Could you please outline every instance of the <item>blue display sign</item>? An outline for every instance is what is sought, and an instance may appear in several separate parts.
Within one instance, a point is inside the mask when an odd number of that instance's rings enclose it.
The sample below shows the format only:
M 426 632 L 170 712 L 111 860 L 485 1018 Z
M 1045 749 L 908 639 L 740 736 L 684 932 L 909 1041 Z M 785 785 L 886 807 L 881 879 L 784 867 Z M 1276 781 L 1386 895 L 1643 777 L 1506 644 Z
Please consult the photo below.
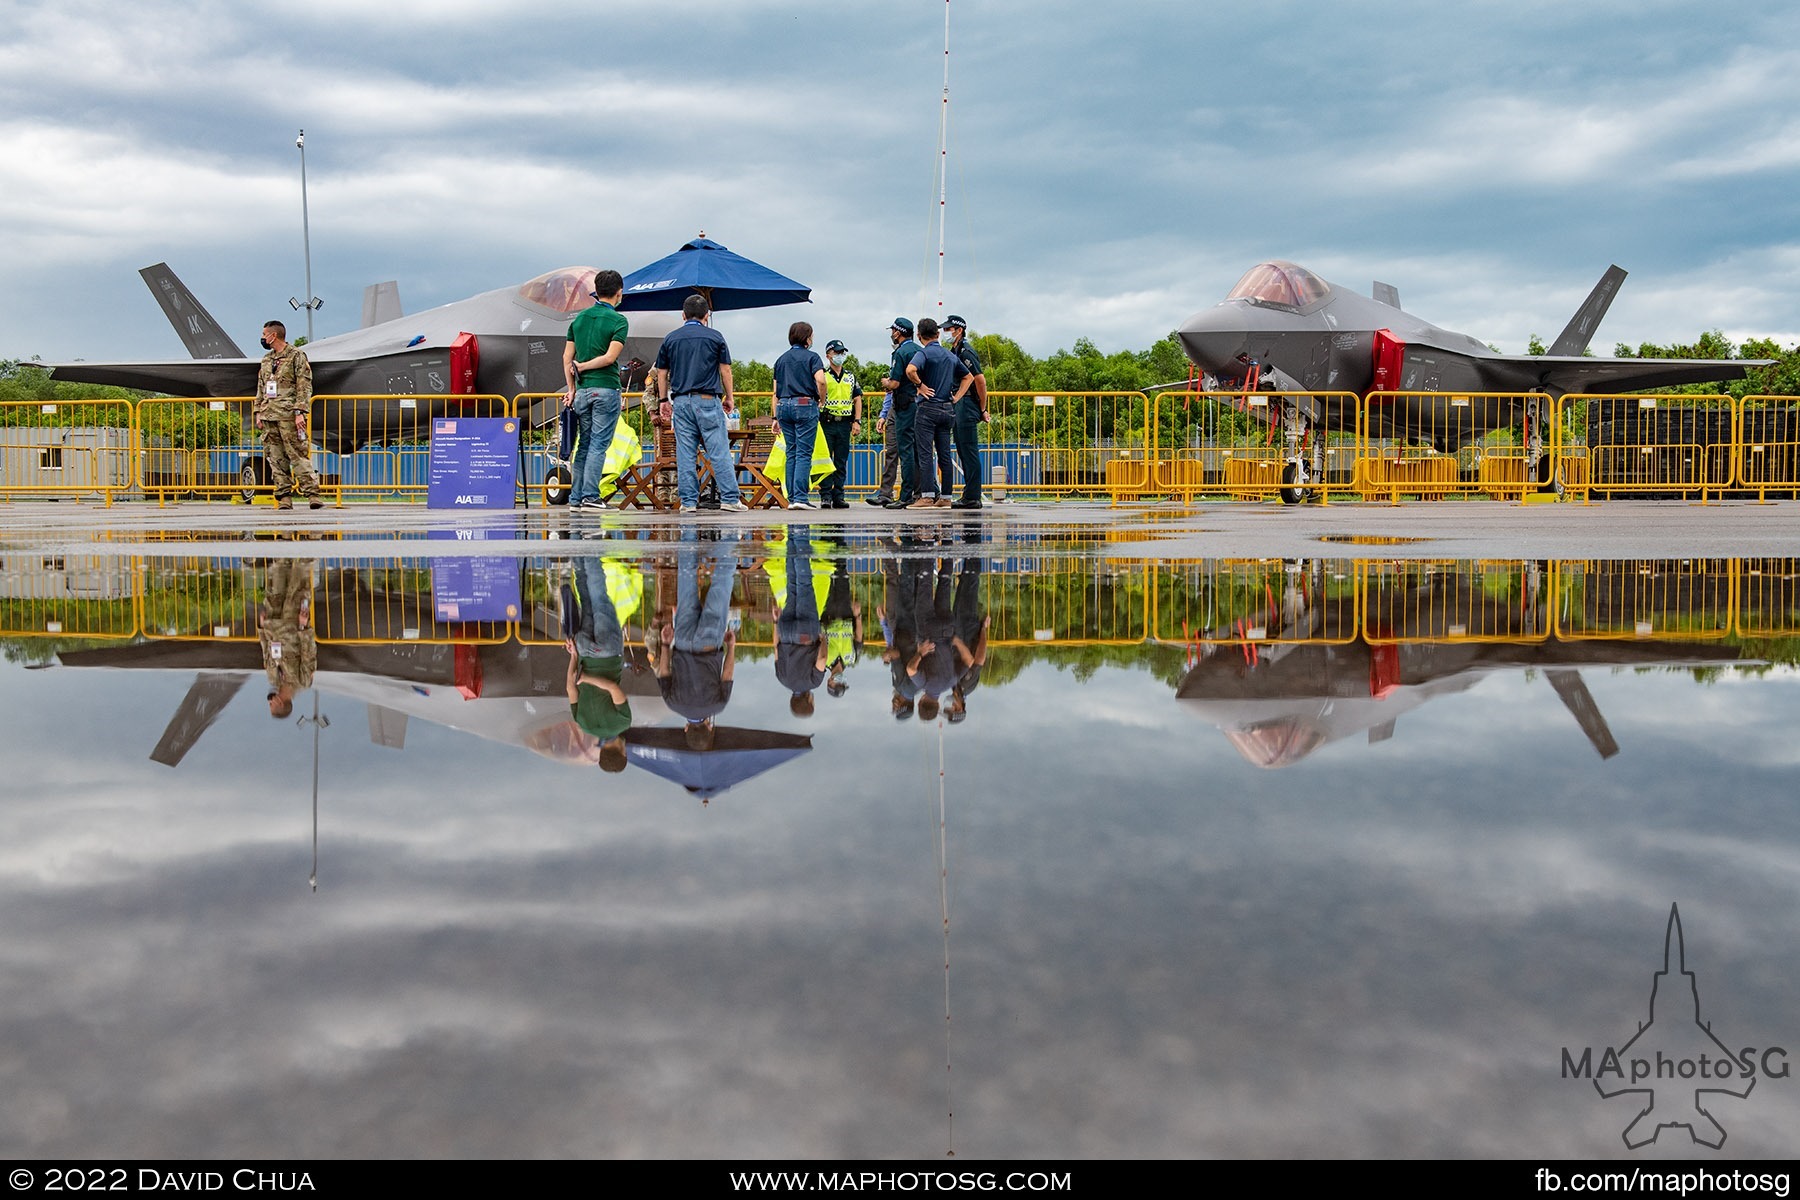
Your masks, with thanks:
M 434 509 L 511 509 L 515 506 L 519 447 L 519 421 L 515 418 L 438 417 L 431 421 L 428 507 Z
M 488 555 L 476 557 L 435 557 L 430 561 L 435 618 L 440 622 L 501 622 L 517 620 L 522 610 L 521 561 L 510 555 Z M 471 529 L 431 530 L 430 538 L 468 541 L 513 540 L 512 531 Z

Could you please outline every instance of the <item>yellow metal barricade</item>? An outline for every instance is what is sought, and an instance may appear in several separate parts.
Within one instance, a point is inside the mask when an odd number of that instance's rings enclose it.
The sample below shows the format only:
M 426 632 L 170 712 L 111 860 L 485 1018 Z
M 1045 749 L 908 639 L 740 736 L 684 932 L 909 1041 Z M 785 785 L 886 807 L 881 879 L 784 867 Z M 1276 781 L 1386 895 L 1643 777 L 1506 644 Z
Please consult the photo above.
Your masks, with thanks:
M 983 484 L 988 491 L 1013 495 L 1106 494 L 1118 499 L 1151 491 L 1154 468 L 1148 425 L 1153 406 L 1144 393 L 1132 391 L 1058 392 L 989 391 L 990 422 L 982 428 L 982 458 L 994 476 Z
M 1557 598 L 1558 570 L 1535 561 L 1482 562 L 1412 559 L 1395 561 L 1367 561 L 1359 564 L 1362 580 L 1364 637 L 1371 643 L 1535 643 L 1549 640 Z
M 310 429 L 315 447 L 312 460 L 324 492 L 338 499 L 420 501 L 429 489 L 429 442 L 432 420 L 445 417 L 498 418 L 515 416 L 513 399 L 491 394 L 442 394 L 386 395 L 365 394 L 314 396 Z M 270 485 L 266 463 L 257 461 L 259 489 Z
M 1751 395 L 1739 401 L 1736 427 L 1734 484 L 1760 497 L 1800 498 L 1800 402 L 1791 396 Z
M 513 397 L 514 411 L 521 421 L 521 466 L 519 488 L 522 500 L 528 504 L 535 496 L 547 503 L 565 503 L 572 480 L 571 464 L 561 458 L 560 427 L 563 391 L 519 393 Z M 642 447 L 643 461 L 649 461 L 654 454 L 657 437 L 651 423 L 656 413 L 644 404 L 644 392 L 622 392 L 621 422 L 637 436 Z
M 1732 560 L 1737 573 L 1735 630 L 1740 636 L 1760 638 L 1791 637 L 1800 634 L 1800 558 Z
M 137 558 L 16 552 L 0 557 L 0 637 L 17 638 L 126 640 L 135 636 L 140 628 L 139 591 L 141 566 Z
M 265 568 L 259 560 L 203 557 L 159 558 L 148 559 L 142 573 L 143 587 L 141 606 L 144 637 L 156 640 L 201 641 L 258 641 L 257 606 L 264 589 Z
M 439 617 L 433 595 L 433 559 L 321 562 L 315 585 L 314 620 L 320 644 L 426 643 L 431 644 L 491 644 L 509 641 L 518 613 L 505 620 L 464 621 Z
M 1154 569 L 1154 605 L 1150 620 L 1151 635 L 1158 641 L 1191 646 L 1269 646 L 1306 643 L 1345 644 L 1358 637 L 1361 603 L 1356 561 L 1345 559 L 1286 560 L 1278 559 L 1218 559 L 1159 566 Z
M 1738 576 L 1734 559 L 1700 560 L 1607 560 L 1565 564 L 1560 574 L 1553 629 L 1557 637 L 1569 640 L 1613 640 L 1648 639 L 1691 641 L 1722 639 L 1733 630 Z
M 1676 394 L 1672 395 L 1570 395 L 1562 400 L 1567 423 L 1587 451 L 1588 469 L 1583 497 L 1664 498 L 1698 495 L 1703 502 L 1731 486 L 1739 459 L 1737 452 L 1736 405 L 1726 396 Z
M 1153 420 L 1155 455 L 1150 491 L 1189 500 L 1205 495 L 1241 500 L 1328 498 L 1332 492 L 1349 488 L 1354 452 L 1355 394 L 1344 392 L 1295 393 L 1275 392 L 1208 392 L 1171 389 L 1158 393 Z M 1288 418 L 1304 415 L 1304 436 L 1290 446 L 1287 434 Z M 1303 487 L 1291 462 L 1298 454 L 1308 466 L 1309 481 Z M 1325 425 L 1341 425 L 1342 432 L 1325 432 Z
M 98 498 L 110 505 L 115 498 L 134 494 L 133 454 L 136 443 L 136 410 L 127 400 L 98 399 L 46 401 L 0 401 L 0 495 L 14 497 Z
M 1365 498 L 1397 502 L 1404 498 L 1435 499 L 1478 496 L 1522 500 L 1531 495 L 1551 494 L 1565 475 L 1561 410 L 1551 397 L 1537 393 L 1393 391 L 1370 392 L 1358 406 L 1355 487 Z
M 252 397 L 210 399 L 146 398 L 137 402 L 138 438 L 135 478 L 143 496 L 162 502 L 187 498 L 222 499 L 243 496 L 247 482 L 254 488 L 254 466 L 246 476 L 245 467 L 261 454 L 261 442 L 254 422 L 250 420 Z

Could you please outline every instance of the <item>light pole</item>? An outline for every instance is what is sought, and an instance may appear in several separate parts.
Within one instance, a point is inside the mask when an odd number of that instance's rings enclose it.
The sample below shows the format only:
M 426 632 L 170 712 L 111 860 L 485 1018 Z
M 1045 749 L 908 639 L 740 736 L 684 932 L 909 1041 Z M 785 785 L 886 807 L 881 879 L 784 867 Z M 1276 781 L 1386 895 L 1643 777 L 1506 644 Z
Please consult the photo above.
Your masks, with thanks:
M 295 297 L 290 297 L 290 306 L 297 311 L 304 307 L 307 313 L 307 342 L 313 341 L 313 312 L 322 306 L 322 301 L 313 294 L 311 277 L 309 217 L 307 195 L 304 144 L 304 130 L 300 129 L 295 144 L 300 153 L 303 213 L 303 243 L 305 262 L 307 300 L 303 302 Z

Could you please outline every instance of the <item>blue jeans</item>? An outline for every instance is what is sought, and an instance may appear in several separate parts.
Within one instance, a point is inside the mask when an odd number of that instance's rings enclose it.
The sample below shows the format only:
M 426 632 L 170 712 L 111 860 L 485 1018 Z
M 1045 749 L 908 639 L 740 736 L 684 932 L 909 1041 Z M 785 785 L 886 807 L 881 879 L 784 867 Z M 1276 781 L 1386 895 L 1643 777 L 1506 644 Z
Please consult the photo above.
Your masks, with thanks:
M 622 400 L 620 389 L 614 388 L 579 388 L 572 403 L 580 428 L 578 444 L 571 467 L 572 479 L 570 504 L 598 503 L 600 481 L 604 472 L 604 462 L 620 417 Z
M 607 588 L 603 559 L 598 555 L 582 557 L 579 569 L 581 574 L 580 621 L 573 634 L 579 656 L 591 658 L 610 658 L 623 654 L 623 632 Z
M 672 412 L 676 444 L 677 474 L 677 493 L 682 507 L 697 507 L 699 494 L 696 452 L 703 449 L 717 481 L 721 505 L 740 502 L 741 493 L 737 480 L 735 462 L 731 456 L 723 409 L 718 397 L 688 393 L 672 397 Z
M 800 403 L 784 400 L 778 402 L 775 409 L 775 418 L 784 438 L 785 460 L 784 492 L 789 503 L 809 500 L 811 467 L 819 420 L 819 407 L 817 403 Z
M 703 651 L 715 649 L 723 645 L 727 629 L 738 562 L 735 546 L 712 544 L 703 554 L 698 545 L 684 538 L 678 556 L 676 613 L 672 623 L 674 632 L 673 648 L 685 651 Z M 711 569 L 711 578 L 703 603 L 700 596 L 699 568 L 703 559 Z

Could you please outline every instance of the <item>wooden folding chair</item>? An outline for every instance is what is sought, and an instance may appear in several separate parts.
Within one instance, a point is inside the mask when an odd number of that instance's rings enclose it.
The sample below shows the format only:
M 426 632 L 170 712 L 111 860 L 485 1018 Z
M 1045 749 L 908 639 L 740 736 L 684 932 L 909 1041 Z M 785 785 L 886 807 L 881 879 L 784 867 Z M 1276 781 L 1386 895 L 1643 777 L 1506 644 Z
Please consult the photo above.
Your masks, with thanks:
M 675 439 L 672 426 L 658 420 L 653 420 L 654 439 L 651 444 L 652 457 L 633 466 L 619 478 L 617 498 L 622 507 L 664 510 L 677 507 Z
M 737 464 L 737 471 L 743 502 L 751 508 L 785 508 L 786 504 L 782 489 L 766 472 L 767 459 L 780 433 L 772 418 L 753 419 L 748 425 L 749 437 L 743 441 Z

